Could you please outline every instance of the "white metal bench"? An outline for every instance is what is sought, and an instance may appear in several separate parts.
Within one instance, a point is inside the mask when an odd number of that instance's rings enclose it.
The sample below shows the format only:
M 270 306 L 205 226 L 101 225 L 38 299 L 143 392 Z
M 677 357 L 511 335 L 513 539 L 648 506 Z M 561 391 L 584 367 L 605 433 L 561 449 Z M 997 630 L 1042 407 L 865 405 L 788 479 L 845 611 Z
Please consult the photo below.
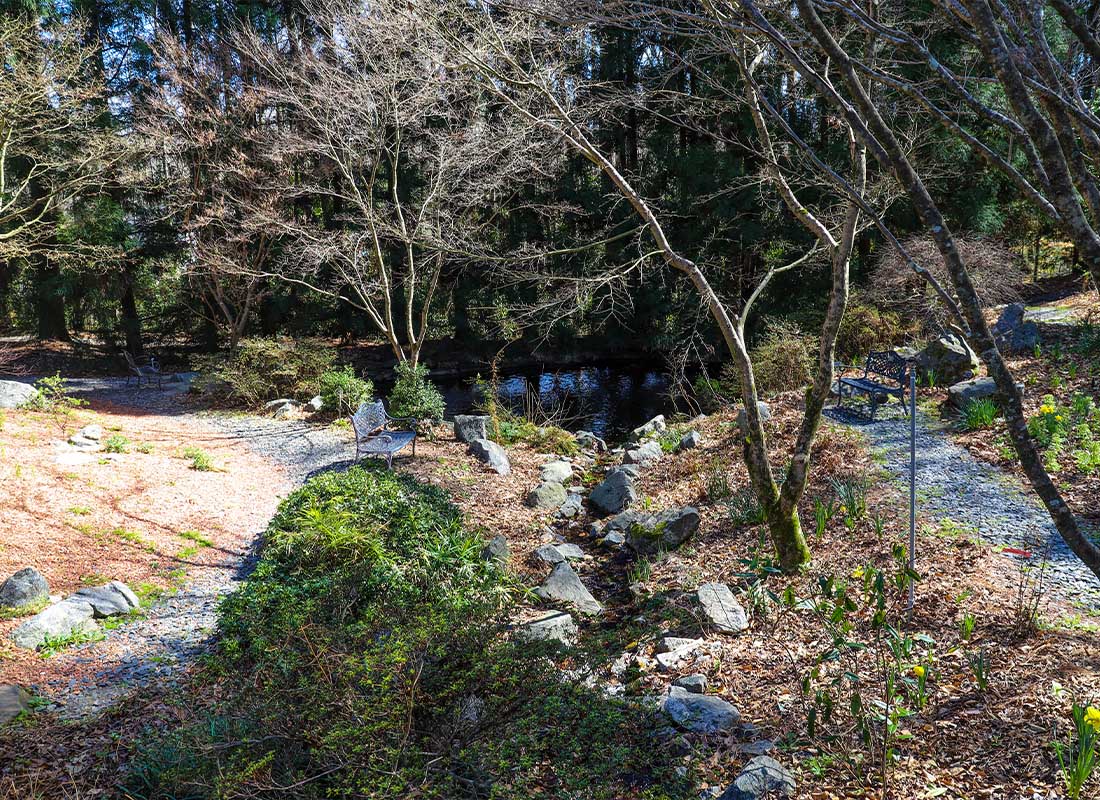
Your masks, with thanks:
M 155 378 L 159 388 L 162 388 L 162 374 L 159 363 L 155 357 L 150 356 L 137 359 L 128 351 L 123 350 L 128 368 L 131 374 L 127 376 L 127 384 L 136 375 L 138 388 L 144 378 L 148 384 Z
M 406 445 L 412 443 L 412 456 L 416 456 L 416 419 L 392 417 L 386 412 L 383 402 L 379 400 L 372 403 L 362 403 L 350 418 L 356 441 L 356 461 L 363 455 L 373 455 L 385 458 L 388 469 L 392 469 L 392 457 Z M 388 424 L 392 422 L 400 422 L 409 423 L 410 430 L 391 430 Z

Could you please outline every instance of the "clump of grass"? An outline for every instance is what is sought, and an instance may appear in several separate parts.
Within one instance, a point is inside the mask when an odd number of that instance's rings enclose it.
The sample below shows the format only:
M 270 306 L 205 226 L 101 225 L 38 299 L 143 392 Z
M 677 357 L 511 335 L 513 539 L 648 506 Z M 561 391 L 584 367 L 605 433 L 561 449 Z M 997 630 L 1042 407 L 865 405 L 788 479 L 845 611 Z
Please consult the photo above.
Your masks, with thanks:
M 751 487 L 745 487 L 733 494 L 728 501 L 728 509 L 731 520 L 738 525 L 751 525 L 762 524 L 766 519 L 765 511 L 756 494 Z
M 199 448 L 194 446 L 187 446 L 181 451 L 183 458 L 191 460 L 191 469 L 198 471 L 214 471 L 213 462 L 209 455 Z
M 119 527 L 108 531 L 110 535 L 141 547 L 153 553 L 156 549 L 156 544 L 142 536 L 139 532 Z
M 50 602 L 48 597 L 44 597 L 34 602 L 19 606 L 0 606 L 0 620 L 7 620 L 19 618 L 36 614 L 44 609 Z
M 97 572 L 82 574 L 79 579 L 82 586 L 95 586 L 104 585 L 112 580 L 107 576 Z
M 105 637 L 105 633 L 98 626 L 93 628 L 81 628 L 67 634 L 56 636 L 46 636 L 43 642 L 38 648 L 38 654 L 43 658 L 48 658 L 70 647 L 91 642 L 102 641 Z
M 125 436 L 116 433 L 106 438 L 103 442 L 103 450 L 108 453 L 123 454 L 129 451 L 130 442 Z
M 143 442 L 135 445 L 135 450 L 140 453 L 145 454 L 150 454 L 153 452 L 154 448 L 152 444 Z
M 967 430 L 973 431 L 985 429 L 992 427 L 999 413 L 996 405 L 991 398 L 980 398 L 969 401 L 962 411 L 961 425 Z
M 84 506 L 73 506 L 68 509 L 69 513 L 76 516 L 84 516 L 89 514 L 93 511 L 90 507 Z

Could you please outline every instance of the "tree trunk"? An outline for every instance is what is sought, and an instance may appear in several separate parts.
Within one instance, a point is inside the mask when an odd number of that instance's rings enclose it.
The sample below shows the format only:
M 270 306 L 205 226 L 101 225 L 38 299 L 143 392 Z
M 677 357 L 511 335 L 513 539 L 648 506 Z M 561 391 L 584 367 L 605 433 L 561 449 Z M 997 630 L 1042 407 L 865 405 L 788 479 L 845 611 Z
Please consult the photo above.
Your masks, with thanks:
M 61 285 L 62 281 L 60 269 L 50 264 L 44 254 L 36 256 L 40 260 L 37 267 L 35 301 L 37 319 L 37 335 L 40 340 L 72 341 L 66 323 L 65 304 Z
M 123 273 L 124 288 L 120 299 L 122 329 L 125 341 L 125 349 L 133 356 L 143 355 L 143 346 L 140 317 L 138 312 L 134 288 L 134 277 L 130 268 L 126 267 Z

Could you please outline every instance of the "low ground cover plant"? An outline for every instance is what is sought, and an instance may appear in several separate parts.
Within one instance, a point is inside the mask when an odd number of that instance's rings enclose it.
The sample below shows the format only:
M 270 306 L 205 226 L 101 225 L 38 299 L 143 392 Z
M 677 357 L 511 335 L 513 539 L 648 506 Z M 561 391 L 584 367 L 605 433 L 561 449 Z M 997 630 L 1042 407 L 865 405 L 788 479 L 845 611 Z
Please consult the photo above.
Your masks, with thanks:
M 633 797 L 633 783 L 643 780 L 649 798 L 687 797 L 690 783 L 654 764 L 645 714 L 632 704 L 608 698 L 577 681 L 565 680 L 547 655 L 550 645 L 516 645 L 501 633 L 516 590 L 495 562 L 482 557 L 483 538 L 469 530 L 443 490 L 382 469 L 357 468 L 316 478 L 286 500 L 268 530 L 258 567 L 247 584 L 224 601 L 220 611 L 221 646 L 204 679 L 218 684 L 225 698 L 209 715 L 143 743 L 126 787 L 137 797 L 183 797 L 248 796 L 273 785 L 294 787 L 281 797 L 531 797 L 551 786 L 556 796 Z

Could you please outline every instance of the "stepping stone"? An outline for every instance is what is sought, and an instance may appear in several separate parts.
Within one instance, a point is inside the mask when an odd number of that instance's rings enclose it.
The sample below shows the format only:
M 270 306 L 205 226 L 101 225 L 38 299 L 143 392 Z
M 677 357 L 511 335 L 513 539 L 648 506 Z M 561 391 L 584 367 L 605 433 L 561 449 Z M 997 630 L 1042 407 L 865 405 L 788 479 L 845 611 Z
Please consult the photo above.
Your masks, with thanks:
M 699 733 L 715 733 L 727 730 L 740 722 L 740 714 L 731 704 L 719 697 L 702 694 L 694 694 L 678 686 L 672 686 L 661 704 L 662 711 L 680 728 L 687 731 Z
M 570 603 L 584 614 L 593 615 L 601 613 L 603 608 L 584 585 L 577 574 L 566 560 L 555 566 L 553 570 L 540 587 L 535 590 L 535 594 L 544 600 Z
M 564 486 L 560 483 L 544 481 L 528 493 L 526 500 L 526 504 L 531 507 L 541 509 L 558 509 L 567 501 L 568 496 Z
M 683 676 L 678 678 L 673 681 L 673 686 L 685 689 L 688 692 L 694 694 L 705 694 L 708 683 L 707 676 L 700 674 L 692 674 L 694 675 Z
M 774 759 L 764 754 L 752 759 L 743 769 L 730 787 L 720 796 L 720 800 L 760 800 L 778 797 L 788 798 L 794 796 L 796 788 L 796 782 L 793 774 Z
M 749 627 L 747 615 L 744 609 L 734 596 L 727 584 L 714 582 L 700 585 L 697 590 L 697 597 L 704 613 L 708 620 L 719 630 L 726 633 L 740 633 Z
M 101 586 L 81 588 L 68 599 L 86 602 L 92 606 L 95 618 L 103 618 L 125 614 L 141 607 L 139 599 L 125 584 L 119 581 L 113 581 Z
M 557 641 L 563 644 L 570 644 L 575 641 L 578 631 L 577 625 L 570 614 L 560 611 L 551 611 L 547 615 L 524 624 L 515 630 L 514 634 L 515 638 L 521 641 Z

